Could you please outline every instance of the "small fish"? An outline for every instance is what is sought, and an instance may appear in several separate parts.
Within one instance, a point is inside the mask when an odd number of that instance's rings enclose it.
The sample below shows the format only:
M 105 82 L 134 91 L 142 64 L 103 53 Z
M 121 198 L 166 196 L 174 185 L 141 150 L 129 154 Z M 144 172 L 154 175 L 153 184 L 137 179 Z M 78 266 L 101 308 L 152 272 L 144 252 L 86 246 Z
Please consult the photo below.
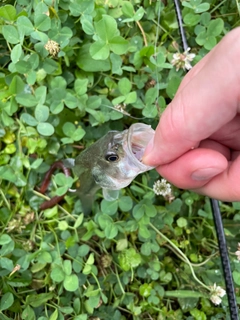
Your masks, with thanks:
M 153 167 L 144 165 L 141 161 L 145 149 L 149 141 L 154 135 L 155 131 L 148 125 L 137 123 L 130 126 L 130 128 L 122 132 L 118 131 L 110 131 L 96 142 L 80 153 L 76 160 L 68 159 L 68 166 L 72 167 L 73 171 L 80 181 L 80 186 L 77 192 L 81 201 L 84 213 L 90 213 L 95 193 L 101 188 L 103 189 L 103 195 L 105 199 L 110 201 L 116 199 L 118 196 L 119 190 L 129 185 L 138 174 L 153 169 Z

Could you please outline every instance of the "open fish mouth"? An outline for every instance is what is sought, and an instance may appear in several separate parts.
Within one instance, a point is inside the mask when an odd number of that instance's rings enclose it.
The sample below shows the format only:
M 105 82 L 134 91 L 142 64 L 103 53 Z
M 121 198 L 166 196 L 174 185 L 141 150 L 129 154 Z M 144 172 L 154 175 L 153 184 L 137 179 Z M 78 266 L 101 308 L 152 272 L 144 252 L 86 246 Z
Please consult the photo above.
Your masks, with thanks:
M 152 169 L 155 167 L 148 166 L 142 163 L 142 158 L 145 150 L 149 142 L 153 137 L 155 133 L 155 131 L 150 127 L 152 126 L 140 123 L 136 123 L 136 124 L 131 125 L 127 132 L 127 138 L 124 144 L 123 143 L 124 152 L 125 150 L 127 156 L 130 160 L 132 164 L 133 165 L 139 169 L 139 173 L 147 171 Z

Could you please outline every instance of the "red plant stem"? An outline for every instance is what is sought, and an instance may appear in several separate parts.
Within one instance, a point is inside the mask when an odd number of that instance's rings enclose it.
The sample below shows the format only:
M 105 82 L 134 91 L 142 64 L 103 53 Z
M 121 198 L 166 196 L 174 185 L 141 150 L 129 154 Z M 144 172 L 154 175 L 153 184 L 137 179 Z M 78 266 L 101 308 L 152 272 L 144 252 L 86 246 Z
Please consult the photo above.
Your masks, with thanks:
M 43 181 L 41 186 L 39 190 L 40 193 L 45 194 L 46 191 L 49 185 L 53 172 L 57 169 L 61 169 L 65 175 L 66 177 L 71 176 L 71 173 L 69 169 L 65 167 L 63 163 L 61 161 L 57 161 L 52 165 L 46 174 Z M 54 196 L 52 199 L 44 201 L 40 206 L 40 209 L 43 210 L 50 208 L 51 208 L 61 201 L 64 197 L 66 193 L 60 196 Z

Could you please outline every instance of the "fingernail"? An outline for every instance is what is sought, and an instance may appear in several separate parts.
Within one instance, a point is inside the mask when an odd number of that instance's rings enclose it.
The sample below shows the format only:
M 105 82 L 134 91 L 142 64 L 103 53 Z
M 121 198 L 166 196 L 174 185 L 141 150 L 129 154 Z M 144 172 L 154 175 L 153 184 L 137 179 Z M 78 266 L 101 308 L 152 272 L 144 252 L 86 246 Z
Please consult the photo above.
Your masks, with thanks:
M 205 168 L 203 169 L 199 169 L 192 173 L 191 178 L 194 180 L 201 181 L 208 180 L 217 175 L 223 171 L 223 169 L 217 168 Z
M 146 164 L 148 163 L 146 163 L 150 157 L 150 155 L 153 149 L 154 143 L 154 136 L 148 143 L 147 147 L 145 149 L 144 154 L 142 158 L 142 162 Z

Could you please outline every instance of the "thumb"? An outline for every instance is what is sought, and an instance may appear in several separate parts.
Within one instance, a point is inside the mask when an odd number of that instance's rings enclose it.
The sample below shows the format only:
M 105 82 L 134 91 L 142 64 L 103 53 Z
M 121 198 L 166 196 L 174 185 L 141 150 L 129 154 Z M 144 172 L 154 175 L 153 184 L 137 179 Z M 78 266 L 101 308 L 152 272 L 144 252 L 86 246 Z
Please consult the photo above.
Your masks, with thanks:
M 148 165 L 155 166 L 170 162 L 176 159 L 187 151 L 197 147 L 200 141 L 204 140 L 217 131 L 234 118 L 238 110 L 239 89 L 240 81 L 239 77 L 240 69 L 240 65 L 238 62 L 240 50 L 240 42 L 239 37 L 240 33 L 240 29 L 238 28 L 228 34 L 206 57 L 204 64 L 197 64 L 186 76 L 184 80 L 184 85 L 181 86 L 173 100 L 162 115 L 153 140 L 149 144 L 146 149 L 142 161 Z M 226 47 L 231 47 L 231 50 L 226 51 Z

